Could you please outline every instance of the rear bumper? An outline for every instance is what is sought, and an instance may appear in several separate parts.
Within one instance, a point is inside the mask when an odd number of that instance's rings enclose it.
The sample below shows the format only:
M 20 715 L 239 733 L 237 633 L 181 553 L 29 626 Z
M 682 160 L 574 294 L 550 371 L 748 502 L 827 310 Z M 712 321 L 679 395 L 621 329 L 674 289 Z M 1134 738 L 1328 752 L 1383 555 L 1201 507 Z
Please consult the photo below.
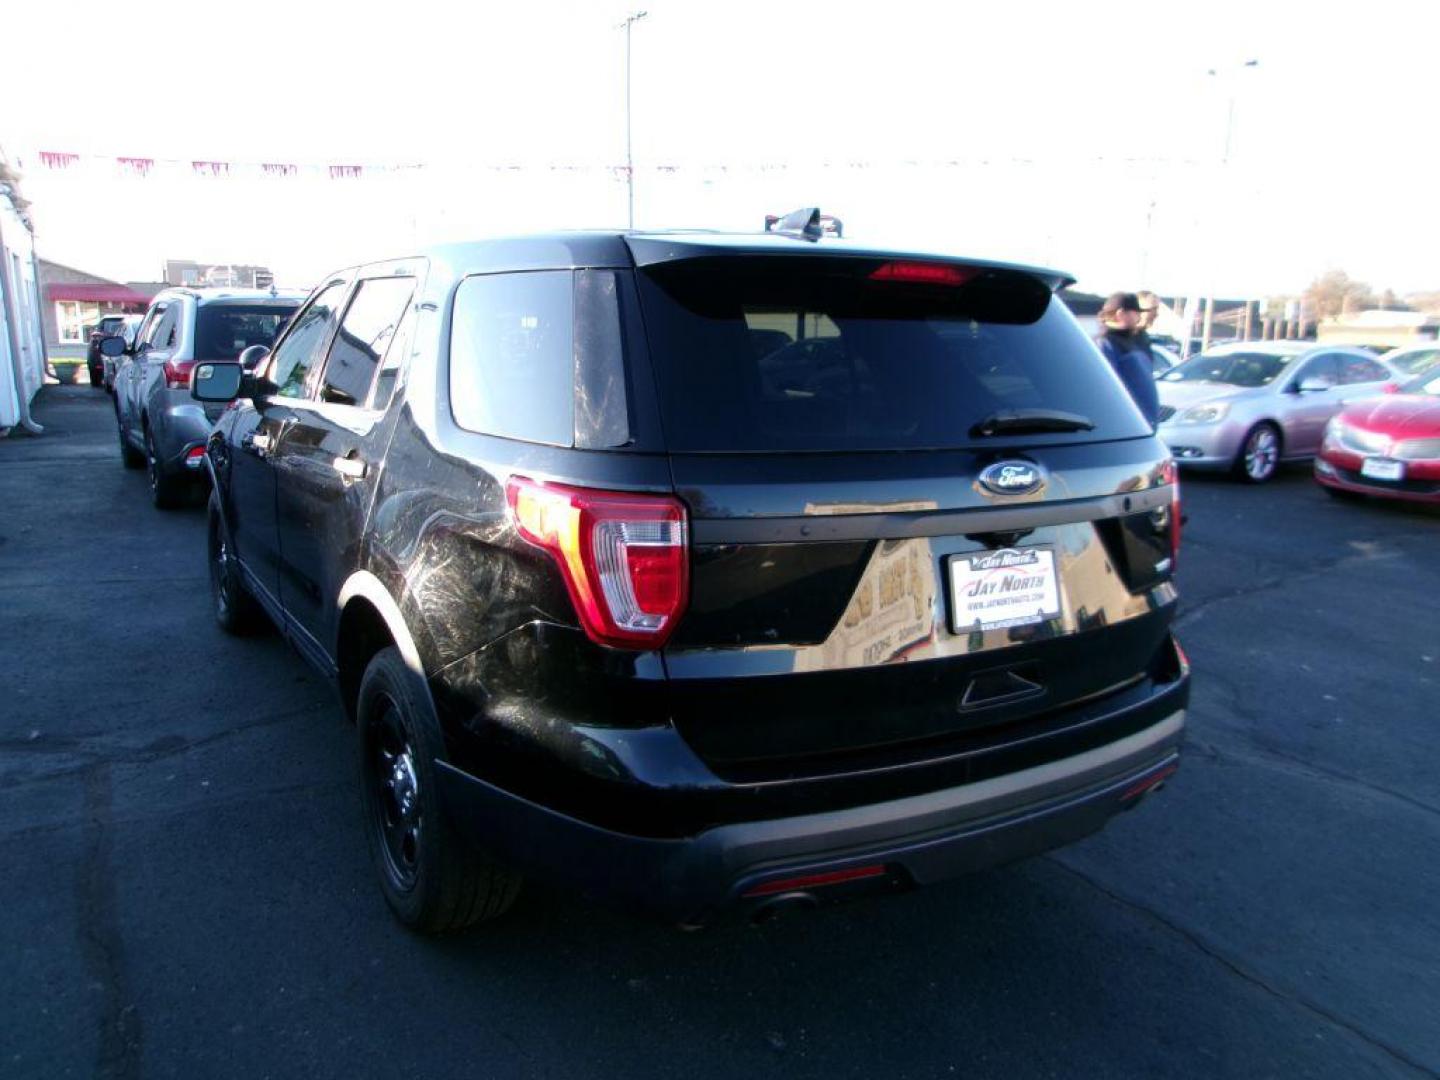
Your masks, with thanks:
M 1137 732 L 1084 752 L 997 777 L 946 789 L 842 810 L 722 825 L 682 838 L 641 837 L 609 830 L 533 803 L 446 764 L 440 766 L 444 796 L 453 819 L 502 858 L 562 880 L 600 898 L 619 902 L 682 924 L 699 925 L 747 913 L 776 900 L 812 901 L 859 888 L 904 888 L 927 884 L 1043 852 L 1090 835 L 1149 791 L 1176 767 L 1185 714 L 1180 708 Z M 861 868 L 884 868 L 858 883 L 815 890 L 784 885 L 789 879 Z
M 213 426 L 202 405 L 189 397 L 188 391 L 161 390 L 153 401 L 150 415 L 157 453 L 165 473 L 203 475 L 203 467 L 196 458 L 193 465 L 187 464 L 187 456 L 193 448 L 204 445 Z

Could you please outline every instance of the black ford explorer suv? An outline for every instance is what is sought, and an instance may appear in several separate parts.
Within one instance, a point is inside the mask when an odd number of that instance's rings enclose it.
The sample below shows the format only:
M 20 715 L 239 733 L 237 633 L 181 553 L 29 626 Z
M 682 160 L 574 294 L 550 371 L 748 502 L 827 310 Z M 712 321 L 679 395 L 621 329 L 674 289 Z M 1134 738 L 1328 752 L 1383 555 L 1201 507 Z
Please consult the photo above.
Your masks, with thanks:
M 1188 664 L 1171 634 L 1180 510 L 1172 461 L 1054 291 L 1069 279 L 1049 270 L 911 254 L 795 235 L 591 233 L 467 243 L 333 274 L 314 292 L 254 375 L 226 362 L 198 365 L 192 391 L 202 401 L 232 401 L 207 443 L 213 489 L 208 528 L 215 611 L 226 630 L 248 629 L 262 612 L 334 683 L 359 735 L 367 834 L 386 900 L 405 924 L 438 932 L 497 915 L 514 901 L 522 872 L 542 875 L 687 925 L 931 882 L 1080 839 L 1157 787 L 1175 769 L 1188 695 Z

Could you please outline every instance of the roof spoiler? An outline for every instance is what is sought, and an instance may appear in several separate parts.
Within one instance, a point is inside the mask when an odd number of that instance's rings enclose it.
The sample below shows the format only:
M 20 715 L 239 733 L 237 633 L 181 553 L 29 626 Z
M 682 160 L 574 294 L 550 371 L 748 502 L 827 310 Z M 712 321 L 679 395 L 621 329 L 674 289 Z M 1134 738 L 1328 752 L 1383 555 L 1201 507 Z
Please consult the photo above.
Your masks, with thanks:
M 831 215 L 822 214 L 818 207 L 807 207 L 795 210 L 783 215 L 766 214 L 765 219 L 765 231 L 816 241 L 827 235 L 843 238 L 843 222 Z

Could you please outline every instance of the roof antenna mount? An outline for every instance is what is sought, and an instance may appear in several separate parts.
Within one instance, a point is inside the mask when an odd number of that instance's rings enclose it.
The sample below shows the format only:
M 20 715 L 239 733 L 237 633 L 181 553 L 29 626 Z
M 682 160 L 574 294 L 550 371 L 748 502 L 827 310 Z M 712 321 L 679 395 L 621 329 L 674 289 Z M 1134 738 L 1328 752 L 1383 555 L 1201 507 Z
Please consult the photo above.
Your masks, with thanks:
M 765 231 L 777 233 L 818 242 L 825 234 L 825 227 L 822 221 L 822 215 L 819 207 L 806 207 L 794 210 L 782 216 L 767 215 L 765 219 Z M 838 228 L 835 233 L 839 235 Z

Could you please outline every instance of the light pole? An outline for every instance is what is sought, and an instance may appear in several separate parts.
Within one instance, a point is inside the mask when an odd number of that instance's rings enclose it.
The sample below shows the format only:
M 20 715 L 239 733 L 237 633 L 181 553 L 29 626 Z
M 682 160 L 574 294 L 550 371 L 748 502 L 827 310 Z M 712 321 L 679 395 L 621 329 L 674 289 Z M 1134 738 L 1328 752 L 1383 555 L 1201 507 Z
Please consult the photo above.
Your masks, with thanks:
M 631 126 L 631 29 L 634 23 L 647 16 L 648 11 L 640 11 L 627 16 L 619 27 L 625 30 L 625 116 L 626 138 L 626 167 L 628 206 L 628 227 L 633 230 L 634 226 L 634 209 L 633 160 Z
M 1229 84 L 1224 145 L 1221 160 L 1221 183 L 1228 185 L 1236 106 L 1236 85 L 1232 77 Z M 1205 301 L 1201 340 L 1201 352 L 1209 349 L 1213 323 L 1214 303 L 1214 282 L 1218 269 L 1218 259 L 1214 259 L 1211 269 L 1211 290 Z M 1259 66 L 1259 59 L 1248 59 L 1232 68 L 1236 74 Z M 1218 77 L 1223 69 L 1211 69 L 1206 73 L 1212 77 Z M 1188 331 L 1187 327 L 1187 349 L 1181 354 L 1188 356 Z M 1220 235 L 1217 228 L 1214 235 Z

